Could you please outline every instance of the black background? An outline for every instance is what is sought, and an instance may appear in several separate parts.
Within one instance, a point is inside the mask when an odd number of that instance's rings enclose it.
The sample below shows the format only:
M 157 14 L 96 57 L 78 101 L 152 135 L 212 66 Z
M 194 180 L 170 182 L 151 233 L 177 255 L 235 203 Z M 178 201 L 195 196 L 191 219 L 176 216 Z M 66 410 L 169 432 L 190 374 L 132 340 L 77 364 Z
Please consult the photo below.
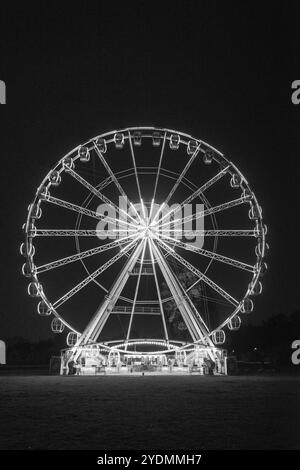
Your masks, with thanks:
M 177 129 L 207 141 L 230 157 L 247 177 L 263 208 L 270 246 L 269 271 L 264 283 L 265 288 L 250 321 L 256 322 L 278 313 L 288 314 L 300 308 L 299 239 L 299 199 L 298 195 L 300 106 L 291 103 L 291 82 L 300 78 L 299 69 L 298 13 L 295 2 L 256 2 L 176 1 L 159 3 L 139 1 L 108 5 L 108 2 L 75 2 L 63 7 L 61 3 L 12 5 L 8 8 L 1 4 L 1 54 L 0 79 L 7 83 L 7 104 L 0 109 L 1 161 L 1 295 L 0 336 L 4 338 L 17 335 L 38 339 L 51 334 L 35 313 L 35 305 L 26 293 L 27 284 L 21 274 L 22 257 L 18 254 L 22 238 L 21 227 L 26 218 L 26 210 L 41 179 L 64 153 L 94 135 L 117 128 L 138 125 L 160 126 Z

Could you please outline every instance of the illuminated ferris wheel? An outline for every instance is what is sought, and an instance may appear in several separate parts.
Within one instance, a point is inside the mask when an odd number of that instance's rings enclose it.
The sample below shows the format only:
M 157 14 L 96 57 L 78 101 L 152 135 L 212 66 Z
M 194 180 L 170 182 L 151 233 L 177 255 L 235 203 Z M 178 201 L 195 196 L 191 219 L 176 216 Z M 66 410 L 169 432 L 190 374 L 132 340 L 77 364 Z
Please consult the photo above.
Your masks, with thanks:
M 264 259 L 268 249 L 261 208 L 246 179 L 238 168 L 219 151 L 201 140 L 174 130 L 145 127 L 137 127 L 118 130 L 97 136 L 71 150 L 50 170 L 41 183 L 29 208 L 24 230 L 25 240 L 21 247 L 21 253 L 26 259 L 22 269 L 24 276 L 29 277 L 28 294 L 39 299 L 37 307 L 39 315 L 52 318 L 51 327 L 54 333 L 67 333 L 67 343 L 75 359 L 84 348 L 100 349 L 112 357 L 133 354 L 175 353 L 179 357 L 202 350 L 214 361 L 226 338 L 226 329 L 237 330 L 241 326 L 242 317 L 253 310 L 253 297 L 263 292 L 261 280 L 267 269 Z M 176 337 L 172 323 L 174 317 L 178 318 L 179 330 L 184 331 L 184 337 Z

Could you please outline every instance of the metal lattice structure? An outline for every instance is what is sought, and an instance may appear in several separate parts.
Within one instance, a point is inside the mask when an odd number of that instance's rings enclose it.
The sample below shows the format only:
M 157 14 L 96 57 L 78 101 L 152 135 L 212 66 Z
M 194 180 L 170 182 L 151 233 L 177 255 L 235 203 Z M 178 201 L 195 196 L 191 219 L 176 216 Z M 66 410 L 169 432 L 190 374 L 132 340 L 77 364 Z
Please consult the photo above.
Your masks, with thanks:
M 261 279 L 267 268 L 264 259 L 267 253 L 266 230 L 262 217 L 262 210 L 247 180 L 238 168 L 218 150 L 201 140 L 174 130 L 145 127 L 137 127 L 118 130 L 97 136 L 78 146 L 58 161 L 42 181 L 28 210 L 27 220 L 24 226 L 25 241 L 21 246 L 21 253 L 27 259 L 22 269 L 25 276 L 31 279 L 27 290 L 31 296 L 39 298 L 38 313 L 42 316 L 54 315 L 51 326 L 54 333 L 61 333 L 67 328 L 69 332 L 67 338 L 67 359 L 99 357 L 107 365 L 124 365 L 124 357 L 173 355 L 175 362 L 182 364 L 199 364 L 200 358 L 205 357 L 218 364 L 219 373 L 226 373 L 223 350 L 218 348 L 225 342 L 225 328 L 236 331 L 241 325 L 241 316 L 253 310 L 253 296 L 262 293 Z M 101 302 L 80 331 L 60 310 L 92 284 L 98 288 L 102 295 Z M 86 275 L 57 298 L 49 298 L 45 276 L 55 272 L 71 267 L 73 275 L 77 265 Z M 37 262 L 38 240 L 51 240 L 51 253 L 61 240 L 75 242 L 76 252 L 45 262 Z M 209 273 L 222 266 L 250 276 L 237 295 L 227 289 Z M 160 339 L 146 336 L 135 338 L 132 332 L 135 316 L 160 318 L 163 332 Z M 197 295 L 221 305 L 226 312 L 217 324 L 211 327 L 209 318 L 204 318 L 204 310 L 191 294 L 198 288 Z M 167 308 L 171 301 L 189 336 L 189 341 L 170 338 Z M 127 318 L 123 336 L 118 339 L 100 339 L 109 318 L 114 316 Z M 254 247 L 250 253 L 249 245 L 240 251 L 247 251 L 247 261 L 217 251 L 221 240 L 231 240 L 231 253 L 239 241 L 253 241 Z M 73 227 L 64 226 L 64 214 L 60 221 L 60 226 L 49 227 L 44 212 L 49 207 L 75 216 Z M 75 184 L 85 192 L 82 202 L 68 200 L 61 196 L 66 180 Z M 210 203 L 210 194 L 224 184 L 217 194 L 220 198 L 232 192 L 231 199 Z M 246 214 L 248 225 L 239 227 L 243 216 L 232 216 L 237 208 Z M 221 227 L 217 217 L 229 214 L 230 226 Z M 150 289 L 152 298 L 146 298 L 146 289 L 141 284 L 152 281 Z M 102 279 L 108 273 L 113 273 L 110 285 L 104 286 Z M 81 250 L 82 241 L 93 241 L 97 245 Z M 190 285 L 182 282 L 182 276 L 193 276 Z M 95 206 L 95 201 L 108 208 L 105 213 Z M 203 242 L 196 244 L 190 239 L 201 240 L 211 245 L 203 249 Z M 92 268 L 86 263 L 92 259 L 98 262 Z M 127 207 L 120 206 L 120 197 L 126 200 Z M 91 221 L 102 224 L 100 228 L 90 226 Z M 196 225 L 204 220 L 209 222 L 207 227 Z M 170 295 L 162 296 L 162 285 Z M 131 283 L 132 295 L 125 294 Z M 62 276 L 60 286 L 67 280 Z M 177 197 L 178 202 L 169 207 Z M 208 297 L 205 288 L 211 292 Z M 251 254 L 253 261 L 248 260 Z

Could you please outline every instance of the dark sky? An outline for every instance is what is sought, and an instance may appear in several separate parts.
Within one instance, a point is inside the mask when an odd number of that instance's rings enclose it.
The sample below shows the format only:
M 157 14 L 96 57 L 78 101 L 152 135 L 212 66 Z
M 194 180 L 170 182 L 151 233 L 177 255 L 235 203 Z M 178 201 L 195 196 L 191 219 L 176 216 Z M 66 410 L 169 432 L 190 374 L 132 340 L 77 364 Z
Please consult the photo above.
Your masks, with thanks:
M 7 84 L 7 104 L 0 109 L 1 137 L 1 185 L 2 189 L 1 214 L 1 294 L 0 337 L 20 335 L 33 338 L 46 337 L 50 331 L 35 313 L 35 304 L 26 294 L 27 281 L 21 275 L 22 258 L 18 254 L 22 238 L 21 227 L 26 217 L 26 210 L 42 177 L 63 154 L 81 142 L 97 134 L 117 128 L 138 125 L 160 126 L 181 130 L 209 142 L 230 157 L 247 177 L 263 207 L 265 220 L 269 228 L 268 239 L 270 244 L 269 271 L 264 281 L 265 289 L 252 316 L 254 322 L 279 313 L 287 314 L 300 308 L 299 237 L 299 140 L 300 108 L 291 103 L 291 81 L 300 78 L 298 28 L 296 2 L 267 3 L 264 11 L 261 2 L 223 2 L 210 1 L 149 2 L 139 1 L 108 6 L 108 2 L 78 2 L 65 10 L 59 3 L 46 7 L 41 4 L 30 11 L 27 3 L 8 10 L 1 3 L 1 51 L 0 78 Z

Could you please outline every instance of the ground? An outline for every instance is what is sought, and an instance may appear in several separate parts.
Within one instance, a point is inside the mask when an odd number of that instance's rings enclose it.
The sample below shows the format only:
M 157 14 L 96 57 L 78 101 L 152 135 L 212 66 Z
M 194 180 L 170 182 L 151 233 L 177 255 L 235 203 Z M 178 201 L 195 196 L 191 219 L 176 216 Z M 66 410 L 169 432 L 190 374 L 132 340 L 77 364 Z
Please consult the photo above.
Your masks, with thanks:
M 94 449 L 98 450 L 123 449 L 293 449 L 300 449 L 300 378 L 290 377 L 228 377 L 179 376 L 87 377 L 29 376 L 0 376 L 0 405 L 1 409 L 0 430 L 0 449 Z

